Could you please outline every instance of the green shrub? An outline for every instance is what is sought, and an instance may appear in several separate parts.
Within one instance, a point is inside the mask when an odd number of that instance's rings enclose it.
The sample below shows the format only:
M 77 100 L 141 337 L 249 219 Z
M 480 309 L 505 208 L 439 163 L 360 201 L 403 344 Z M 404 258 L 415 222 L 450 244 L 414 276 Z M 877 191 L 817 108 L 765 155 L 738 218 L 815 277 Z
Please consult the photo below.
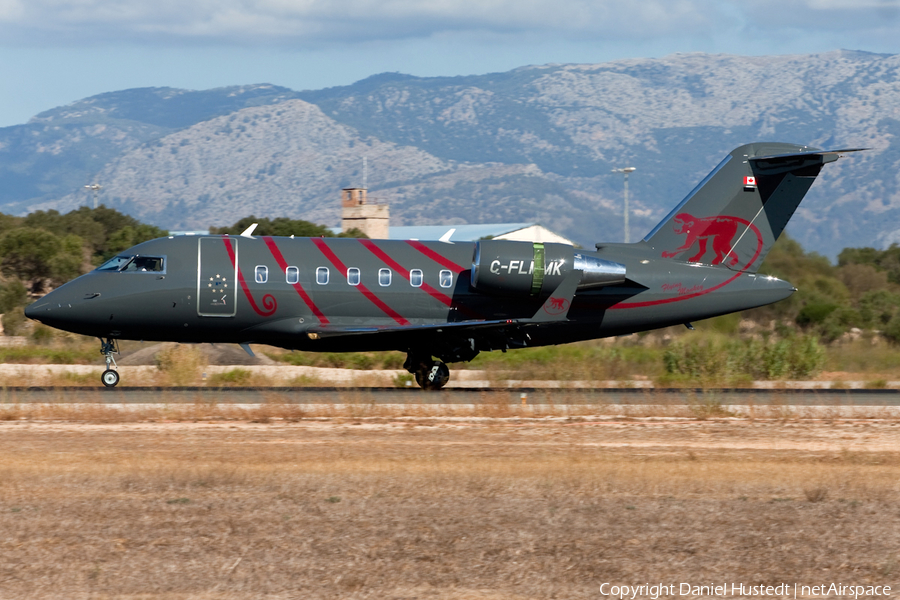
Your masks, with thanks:
M 33 328 L 30 338 L 35 344 L 44 345 L 48 344 L 53 341 L 56 336 L 55 331 L 51 328 L 37 323 Z
M 900 315 L 895 315 L 882 330 L 884 337 L 895 343 L 900 343 Z
M 865 326 L 877 329 L 881 329 L 885 327 L 897 313 L 900 302 L 900 295 L 892 293 L 886 289 L 880 289 L 864 293 L 858 303 L 860 316 Z
M 409 373 L 400 373 L 393 378 L 393 383 L 394 387 L 403 388 L 407 387 L 411 387 L 415 385 L 414 378 L 413 374 Z
M 246 369 L 235 368 L 221 373 L 216 373 L 210 376 L 208 380 L 208 385 L 219 386 L 246 386 L 250 384 L 253 377 L 252 372 Z
M 806 327 L 823 323 L 828 316 L 838 308 L 837 304 L 825 302 L 811 302 L 802 308 L 799 312 L 795 320 L 797 324 L 802 327 Z
M 663 362 L 666 373 L 705 383 L 717 382 L 746 381 L 746 377 L 765 380 L 788 378 L 806 378 L 815 374 L 824 364 L 825 352 L 815 336 L 805 335 L 776 340 L 761 340 L 709 339 L 679 340 L 670 345 L 663 354 Z
M 14 307 L 2 315 L 2 322 L 4 335 L 9 336 L 15 336 L 20 335 L 27 321 L 25 316 L 23 307 Z
M 6 347 L 0 348 L 0 363 L 33 363 L 56 364 L 65 364 L 88 363 L 97 359 L 98 353 L 94 350 L 89 352 L 70 349 L 64 349 L 28 346 L 20 346 L 16 347 Z
M 820 334 L 823 341 L 830 342 L 838 339 L 853 327 L 858 327 L 863 325 L 863 319 L 858 311 L 849 307 L 838 307 L 829 314 L 820 325 Z
M 0 285 L 0 313 L 5 313 L 16 307 L 21 307 L 28 304 L 28 291 L 22 282 L 17 279 L 12 279 Z

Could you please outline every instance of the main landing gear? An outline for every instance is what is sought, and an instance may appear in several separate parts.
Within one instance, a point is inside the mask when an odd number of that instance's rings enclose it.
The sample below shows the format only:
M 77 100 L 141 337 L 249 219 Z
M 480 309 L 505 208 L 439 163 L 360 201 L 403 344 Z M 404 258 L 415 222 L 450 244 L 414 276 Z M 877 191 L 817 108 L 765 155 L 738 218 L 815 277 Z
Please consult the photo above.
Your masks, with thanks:
M 417 384 L 425 390 L 439 390 L 449 381 L 450 373 L 449 369 L 446 364 L 441 361 L 437 360 L 416 370 L 415 377 Z
M 423 390 L 439 390 L 449 381 L 450 375 L 449 369 L 443 361 L 437 360 L 433 360 L 431 356 L 421 355 L 413 355 L 411 352 L 408 356 L 404 366 L 409 372 L 414 374 L 417 383 Z
M 107 369 L 101 374 L 101 380 L 104 386 L 108 388 L 115 387 L 118 383 L 120 378 L 116 370 L 117 366 L 113 354 L 119 354 L 117 339 L 109 338 L 105 341 L 101 338 L 101 354 L 105 355 Z

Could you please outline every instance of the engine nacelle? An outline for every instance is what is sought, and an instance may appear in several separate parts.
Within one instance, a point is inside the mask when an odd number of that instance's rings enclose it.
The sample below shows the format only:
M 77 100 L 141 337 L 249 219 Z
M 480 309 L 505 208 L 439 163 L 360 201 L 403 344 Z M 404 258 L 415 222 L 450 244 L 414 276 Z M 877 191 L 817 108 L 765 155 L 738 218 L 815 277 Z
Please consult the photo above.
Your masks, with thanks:
M 625 282 L 626 270 L 624 265 L 587 255 L 577 251 L 572 246 L 556 243 L 538 243 L 496 240 L 476 242 L 471 274 L 471 284 L 474 289 L 487 293 L 510 295 L 525 295 L 538 296 L 551 294 L 572 270 L 582 271 L 578 289 L 588 289 Z

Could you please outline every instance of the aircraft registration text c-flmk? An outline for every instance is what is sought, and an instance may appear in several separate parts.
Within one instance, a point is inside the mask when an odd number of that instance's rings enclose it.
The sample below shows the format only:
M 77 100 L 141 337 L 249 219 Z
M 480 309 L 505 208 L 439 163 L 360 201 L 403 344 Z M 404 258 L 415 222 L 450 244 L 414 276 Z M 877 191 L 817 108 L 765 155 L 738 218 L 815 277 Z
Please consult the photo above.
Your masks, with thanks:
M 755 143 L 736 148 L 644 239 L 633 244 L 599 243 L 590 252 L 562 244 L 491 240 L 463 243 L 356 239 L 253 236 L 251 229 L 239 236 L 176 236 L 140 243 L 92 271 L 56 289 L 26 308 L 26 316 L 62 330 L 99 337 L 108 364 L 101 381 L 110 388 L 119 382 L 113 356 L 119 339 L 197 343 L 255 343 L 308 351 L 403 351 L 408 355 L 404 366 L 424 389 L 440 389 L 450 378 L 446 363 L 471 360 L 480 352 L 557 344 L 625 334 L 694 321 L 772 303 L 787 297 L 796 290 L 786 281 L 757 274 L 758 268 L 824 165 L 858 149 L 824 150 L 784 143 Z

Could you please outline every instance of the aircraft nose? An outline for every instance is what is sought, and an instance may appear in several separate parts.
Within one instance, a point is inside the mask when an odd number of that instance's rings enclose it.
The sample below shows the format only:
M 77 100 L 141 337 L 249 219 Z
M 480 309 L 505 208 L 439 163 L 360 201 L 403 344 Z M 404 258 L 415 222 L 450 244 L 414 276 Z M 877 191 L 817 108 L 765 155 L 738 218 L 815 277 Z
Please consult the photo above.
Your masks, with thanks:
M 57 313 L 62 306 L 56 302 L 54 298 L 50 298 L 51 293 L 25 307 L 24 312 L 25 316 L 30 319 L 45 322 L 50 321 L 52 309 L 57 309 Z

